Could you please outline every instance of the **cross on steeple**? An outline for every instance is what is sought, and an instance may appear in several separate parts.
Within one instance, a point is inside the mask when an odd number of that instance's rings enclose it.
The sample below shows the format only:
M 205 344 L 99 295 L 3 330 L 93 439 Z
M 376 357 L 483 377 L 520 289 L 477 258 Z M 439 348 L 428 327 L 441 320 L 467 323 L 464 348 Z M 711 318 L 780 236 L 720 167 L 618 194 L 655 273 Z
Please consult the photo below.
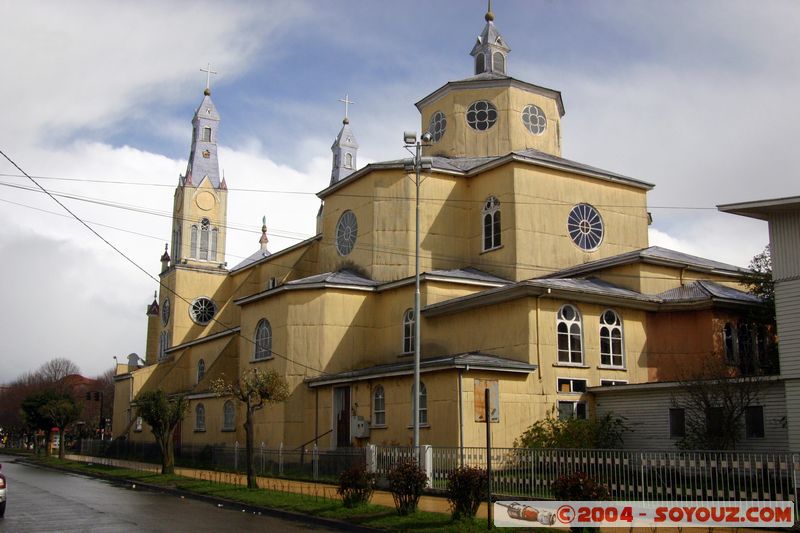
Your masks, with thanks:
M 206 68 L 201 68 L 200 71 L 205 72 L 207 73 L 206 91 L 210 91 L 210 77 L 213 73 L 215 76 L 218 72 L 211 70 L 211 65 L 212 64 L 208 63 Z
M 341 99 L 337 100 L 345 104 L 345 113 L 344 122 L 347 123 L 349 122 L 348 113 L 348 109 L 349 104 L 354 104 L 355 102 L 349 100 L 349 96 L 347 93 L 344 98 L 345 99 Z

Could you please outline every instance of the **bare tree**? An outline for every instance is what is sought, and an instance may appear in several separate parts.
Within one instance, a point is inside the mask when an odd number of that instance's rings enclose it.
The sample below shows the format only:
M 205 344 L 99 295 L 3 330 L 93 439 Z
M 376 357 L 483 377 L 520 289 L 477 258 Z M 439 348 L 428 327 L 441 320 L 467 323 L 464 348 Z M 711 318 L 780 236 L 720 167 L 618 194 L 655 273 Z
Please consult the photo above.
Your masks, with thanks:
M 254 439 L 254 431 L 253 422 L 255 411 L 262 409 L 267 404 L 285 401 L 288 396 L 288 384 L 285 378 L 273 369 L 266 371 L 255 368 L 242 372 L 240 378 L 232 382 L 226 382 L 224 376 L 212 382 L 212 390 L 219 396 L 233 396 L 245 405 L 246 417 L 244 425 L 246 436 L 247 475 L 249 489 L 257 488 L 255 472 Z
M 75 363 L 68 359 L 64 358 L 54 358 L 40 366 L 35 373 L 45 384 L 58 384 L 67 376 L 80 373 L 80 369 Z
M 715 450 L 735 449 L 737 442 L 741 439 L 745 425 L 745 418 L 748 407 L 756 405 L 764 386 L 764 378 L 748 374 L 742 374 L 738 369 L 730 367 L 717 360 L 709 360 L 697 371 L 679 380 L 680 384 L 677 391 L 672 396 L 672 406 L 683 410 L 685 434 L 676 445 L 682 449 Z

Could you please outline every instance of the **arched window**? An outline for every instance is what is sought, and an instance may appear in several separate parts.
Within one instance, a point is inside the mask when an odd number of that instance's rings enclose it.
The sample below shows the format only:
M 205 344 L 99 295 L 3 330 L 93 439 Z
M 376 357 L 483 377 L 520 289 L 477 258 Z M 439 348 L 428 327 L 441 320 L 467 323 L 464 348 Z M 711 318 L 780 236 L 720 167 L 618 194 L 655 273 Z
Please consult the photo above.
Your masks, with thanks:
M 205 372 L 205 363 L 204 359 L 200 359 L 197 364 L 197 383 L 198 383 L 203 379 Z
M 199 254 L 198 258 L 202 260 L 208 260 L 209 244 L 209 239 L 210 221 L 205 218 L 201 221 L 200 236 L 200 245 Z
M 191 229 L 190 252 L 189 250 L 190 257 L 197 257 L 198 233 L 198 229 L 197 225 L 191 225 Z
M 233 400 L 229 400 L 224 403 L 223 410 L 223 430 L 231 430 L 235 429 L 235 408 Z
M 158 353 L 158 361 L 163 360 L 167 356 L 166 352 L 169 347 L 169 331 L 162 331 L 159 338 Z
M 266 359 L 271 357 L 272 341 L 272 332 L 270 324 L 266 319 L 262 319 L 257 326 L 255 336 L 255 346 L 254 359 L 257 360 Z
M 557 321 L 558 353 L 558 360 L 560 363 L 575 364 L 583 364 L 582 351 L 581 326 L 581 318 L 577 309 L 571 305 L 565 305 L 559 310 Z
M 482 74 L 485 70 L 485 57 L 483 53 L 478 53 L 475 58 L 475 74 Z
M 624 367 L 622 323 L 618 314 L 614 311 L 609 309 L 604 312 L 601 316 L 600 323 L 600 345 L 601 365 L 620 367 Z
M 195 431 L 205 431 L 206 427 L 205 422 L 205 409 L 202 403 L 196 405 L 195 412 Z
M 345 168 L 350 169 L 354 168 L 353 167 L 353 157 L 351 153 L 346 153 L 345 156 Z
M 500 74 L 505 74 L 505 59 L 504 55 L 500 52 L 495 52 L 493 55 L 493 72 Z
M 419 421 L 420 425 L 424 425 L 428 424 L 427 396 L 427 390 L 424 382 L 420 381 L 419 408 Z
M 726 362 L 731 363 L 735 363 L 736 359 L 736 339 L 734 327 L 732 323 L 729 322 L 724 325 L 723 331 L 724 353 Z
M 209 253 L 209 260 L 215 261 L 217 257 L 218 230 L 216 227 L 211 230 L 211 243 Z
M 405 311 L 403 318 L 403 353 L 412 353 L 415 349 L 415 334 L 414 311 L 412 308 Z
M 211 142 L 212 138 L 211 139 L 212 129 L 209 127 L 204 127 L 203 129 L 203 133 L 202 140 L 205 142 Z
M 501 246 L 501 221 L 500 202 L 496 197 L 490 196 L 486 201 L 482 212 L 483 228 L 483 250 L 487 251 Z
M 377 426 L 383 426 L 386 424 L 385 401 L 385 395 L 383 386 L 379 385 L 373 390 L 373 412 L 372 425 Z

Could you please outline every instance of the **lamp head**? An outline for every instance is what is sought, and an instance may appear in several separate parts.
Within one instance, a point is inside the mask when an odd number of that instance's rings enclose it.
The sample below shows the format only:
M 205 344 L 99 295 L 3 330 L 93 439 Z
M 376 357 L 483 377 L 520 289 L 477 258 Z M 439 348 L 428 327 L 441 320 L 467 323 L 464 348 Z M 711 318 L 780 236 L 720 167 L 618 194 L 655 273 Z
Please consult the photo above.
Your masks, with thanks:
M 410 145 L 415 144 L 417 139 L 417 135 L 416 132 L 412 131 L 405 131 L 404 134 L 404 140 L 405 144 Z
M 432 140 L 432 135 L 430 132 L 426 131 L 422 136 L 421 139 L 423 143 L 430 143 Z

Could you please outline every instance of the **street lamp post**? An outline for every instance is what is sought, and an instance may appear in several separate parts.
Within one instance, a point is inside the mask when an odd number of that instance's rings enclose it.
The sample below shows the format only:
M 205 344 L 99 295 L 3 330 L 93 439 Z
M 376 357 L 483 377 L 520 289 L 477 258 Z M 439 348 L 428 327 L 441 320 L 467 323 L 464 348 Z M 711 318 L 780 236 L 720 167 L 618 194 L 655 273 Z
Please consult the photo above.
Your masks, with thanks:
M 415 455 L 419 461 L 420 429 L 419 410 L 420 384 L 420 287 L 420 209 L 419 194 L 422 169 L 430 169 L 432 165 L 432 159 L 428 157 L 421 157 L 421 147 L 430 142 L 432 134 L 425 132 L 418 141 L 416 133 L 407 131 L 404 135 L 405 148 L 412 153 L 413 158 L 405 160 L 405 169 L 415 171 L 415 287 L 414 310 L 414 369 L 412 393 L 413 428 L 413 446 Z M 410 151 L 413 146 L 414 152 Z

